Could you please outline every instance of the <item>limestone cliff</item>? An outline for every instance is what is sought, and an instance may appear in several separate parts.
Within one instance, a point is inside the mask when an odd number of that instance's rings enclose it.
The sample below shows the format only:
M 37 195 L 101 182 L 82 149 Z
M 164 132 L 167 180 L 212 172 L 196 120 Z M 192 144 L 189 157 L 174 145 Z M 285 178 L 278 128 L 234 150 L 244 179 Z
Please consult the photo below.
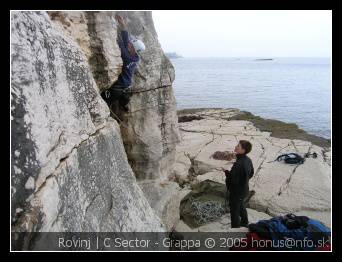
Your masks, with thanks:
M 124 143 L 130 164 L 139 180 L 148 179 L 166 179 L 175 158 L 175 147 L 179 140 L 175 99 L 172 89 L 172 84 L 175 76 L 173 66 L 165 55 L 158 41 L 152 18 L 151 12 L 124 12 L 48 12 L 51 18 L 60 30 L 77 42 L 88 59 L 93 75 L 99 89 L 104 90 L 114 83 L 121 71 L 122 61 L 120 55 L 120 50 L 116 42 L 118 32 L 116 25 L 112 20 L 117 13 L 124 17 L 127 23 L 128 32 L 142 40 L 146 44 L 146 49 L 143 53 L 134 77 L 132 87 L 134 91 L 130 104 L 130 110 L 128 114 L 119 114 L 121 121 L 120 126 Z
M 117 78 L 121 71 L 122 62 L 116 41 L 117 33 L 116 25 L 111 22 L 115 12 L 18 12 L 11 13 L 11 159 L 12 231 L 164 231 L 165 227 L 136 181 L 136 177 L 141 180 L 148 178 L 155 180 L 165 180 L 175 158 L 175 145 L 179 140 L 175 99 L 172 90 L 174 75 L 173 67 L 162 51 L 153 24 L 151 12 L 126 12 L 122 14 L 128 22 L 128 30 L 146 43 L 147 49 L 143 55 L 134 79 L 133 89 L 143 91 L 132 96 L 129 115 L 121 116 L 123 121 L 119 124 L 111 118 L 109 109 L 98 93 L 109 87 Z

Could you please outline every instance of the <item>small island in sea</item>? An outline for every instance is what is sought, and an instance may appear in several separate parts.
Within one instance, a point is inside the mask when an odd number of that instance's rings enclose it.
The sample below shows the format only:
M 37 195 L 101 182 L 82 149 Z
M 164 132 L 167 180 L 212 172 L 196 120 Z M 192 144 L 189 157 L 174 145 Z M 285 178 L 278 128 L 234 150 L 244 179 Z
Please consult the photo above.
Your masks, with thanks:
M 259 59 L 255 59 L 254 61 L 271 61 L 275 59 L 272 58 L 263 58 Z
M 165 54 L 168 58 L 172 59 L 177 58 L 181 58 L 183 57 L 175 52 L 166 52 Z

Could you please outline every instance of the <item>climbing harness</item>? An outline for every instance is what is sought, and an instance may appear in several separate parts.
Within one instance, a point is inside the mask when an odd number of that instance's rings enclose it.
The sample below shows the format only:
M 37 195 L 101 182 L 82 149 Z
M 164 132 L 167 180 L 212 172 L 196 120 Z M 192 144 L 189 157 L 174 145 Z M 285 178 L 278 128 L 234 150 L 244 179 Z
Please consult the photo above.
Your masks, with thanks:
M 155 90 L 167 87 L 170 87 L 170 85 L 161 85 L 163 86 L 159 86 L 155 88 L 145 89 L 141 89 L 131 90 L 131 88 L 128 89 L 130 90 L 125 90 L 127 93 L 134 94 L 146 92 Z

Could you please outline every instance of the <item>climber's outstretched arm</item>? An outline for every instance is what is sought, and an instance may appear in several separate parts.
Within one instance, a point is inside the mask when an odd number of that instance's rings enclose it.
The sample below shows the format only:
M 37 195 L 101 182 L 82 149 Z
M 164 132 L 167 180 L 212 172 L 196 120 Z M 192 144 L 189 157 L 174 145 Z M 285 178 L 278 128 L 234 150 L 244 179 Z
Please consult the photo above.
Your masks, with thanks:
M 118 23 L 119 28 L 121 32 L 121 40 L 124 46 L 125 47 L 127 48 L 129 40 L 129 36 L 128 35 L 126 23 L 123 18 L 119 15 L 116 15 L 115 17 Z
M 124 20 L 120 15 L 116 15 L 115 17 L 117 22 L 118 22 L 118 26 L 121 31 L 121 33 L 120 31 L 121 36 L 119 39 L 118 43 L 121 50 L 121 53 L 123 57 L 129 57 L 128 47 L 129 37 L 126 24 Z
M 118 23 L 118 27 L 119 25 L 120 30 L 125 30 L 126 32 L 127 28 L 126 23 L 123 18 L 119 15 L 115 15 L 115 18 Z

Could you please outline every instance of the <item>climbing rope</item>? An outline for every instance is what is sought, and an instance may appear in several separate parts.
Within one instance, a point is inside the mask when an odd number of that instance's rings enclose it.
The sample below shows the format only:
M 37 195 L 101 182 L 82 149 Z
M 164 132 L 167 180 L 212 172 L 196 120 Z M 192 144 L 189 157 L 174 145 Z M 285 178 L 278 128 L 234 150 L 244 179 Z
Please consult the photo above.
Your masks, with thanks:
M 219 218 L 224 214 L 226 213 L 226 209 L 225 204 L 222 204 L 222 202 L 210 200 L 209 201 L 201 202 L 196 199 L 192 197 L 190 197 L 188 201 L 190 202 L 190 207 L 193 211 L 194 219 L 196 224 L 201 225 L 211 222 Z
M 155 90 L 163 88 L 169 87 L 172 85 L 163 85 L 155 88 L 147 89 L 143 89 L 129 90 L 125 90 L 125 92 L 133 94 L 141 93 Z
M 121 125 L 127 127 L 121 119 L 114 113 L 110 107 L 109 108 L 109 109 L 111 113 L 114 117 L 119 123 L 119 125 Z
M 158 103 L 156 100 L 157 104 L 146 107 L 139 108 L 133 111 L 129 112 L 131 114 L 145 110 L 151 109 L 156 107 L 166 105 L 171 104 L 171 102 L 163 103 Z M 149 104 L 149 102 L 145 103 L 148 104 Z

